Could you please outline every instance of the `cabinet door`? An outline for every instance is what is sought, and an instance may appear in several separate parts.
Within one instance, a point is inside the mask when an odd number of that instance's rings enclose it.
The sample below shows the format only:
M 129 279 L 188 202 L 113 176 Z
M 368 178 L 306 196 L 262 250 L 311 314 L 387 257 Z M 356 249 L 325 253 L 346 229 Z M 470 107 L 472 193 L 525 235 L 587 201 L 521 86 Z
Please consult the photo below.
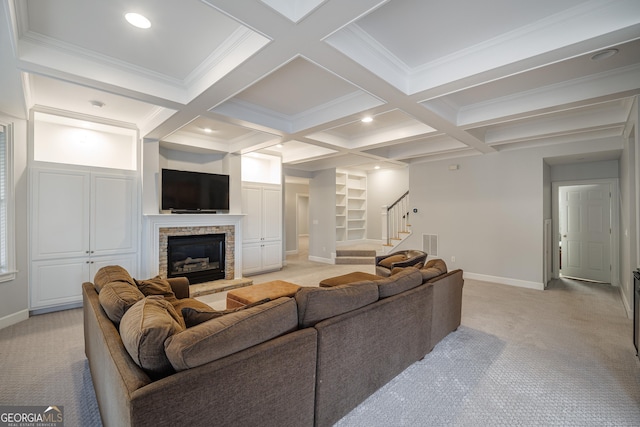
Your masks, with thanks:
M 262 243 L 253 243 L 251 244 L 243 244 L 242 255 L 242 260 L 243 264 L 242 269 L 243 274 L 249 274 L 259 272 L 262 270 Z
M 32 261 L 31 265 L 30 284 L 31 282 L 30 290 L 31 308 L 34 309 L 51 307 L 80 302 L 82 301 L 81 287 L 82 283 L 88 280 L 90 265 L 89 258 L 81 258 L 77 259 L 64 259 L 52 260 Z
M 263 198 L 262 205 L 263 229 L 262 234 L 264 240 L 282 240 L 282 213 L 281 190 L 275 189 L 264 188 L 262 194 Z
M 276 270 L 282 268 L 282 246 L 281 241 L 273 241 L 262 244 L 262 269 L 266 271 L 267 270 Z
M 31 235 L 32 259 L 43 259 L 79 257 L 88 255 L 89 247 L 89 189 L 90 176 L 87 172 L 82 172 L 34 169 L 31 176 L 32 208 L 32 226 Z
M 123 252 L 135 252 L 137 248 L 137 206 L 135 181 L 133 177 L 120 175 L 94 174 L 92 178 L 92 190 L 91 253 L 93 255 L 117 254 Z
M 262 210 L 262 189 L 259 187 L 247 186 L 242 188 L 242 212 L 247 214 L 243 219 L 243 226 L 242 230 L 243 236 L 243 241 L 248 242 L 257 242 L 261 240 L 262 236 L 262 218 L 261 214 Z
M 134 278 L 138 277 L 138 267 L 137 256 L 134 252 L 130 254 L 124 254 L 108 256 L 102 256 L 92 257 L 90 260 L 90 269 L 89 276 L 86 280 L 92 281 L 97 271 L 103 267 L 113 265 L 118 265 L 124 268 Z

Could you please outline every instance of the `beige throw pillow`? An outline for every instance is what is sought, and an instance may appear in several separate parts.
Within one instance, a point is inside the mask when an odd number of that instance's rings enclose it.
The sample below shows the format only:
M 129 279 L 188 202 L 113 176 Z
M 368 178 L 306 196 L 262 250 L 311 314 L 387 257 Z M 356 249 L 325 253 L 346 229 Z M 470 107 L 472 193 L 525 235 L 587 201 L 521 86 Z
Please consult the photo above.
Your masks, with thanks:
M 151 279 L 143 280 L 135 280 L 138 288 L 145 296 L 158 295 L 162 296 L 169 301 L 173 301 L 177 299 L 170 284 L 167 280 L 160 277 L 161 276 L 157 276 Z

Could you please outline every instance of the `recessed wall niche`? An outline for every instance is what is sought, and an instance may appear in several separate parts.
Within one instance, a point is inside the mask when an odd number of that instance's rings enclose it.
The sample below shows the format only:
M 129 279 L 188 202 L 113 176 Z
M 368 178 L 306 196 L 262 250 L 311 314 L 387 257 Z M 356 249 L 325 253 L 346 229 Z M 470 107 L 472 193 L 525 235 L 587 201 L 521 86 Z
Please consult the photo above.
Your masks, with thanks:
M 136 147 L 137 131 L 133 129 L 124 128 L 45 113 L 39 112 L 34 112 L 33 122 L 34 148 L 34 161 L 37 161 L 127 170 L 136 170 L 137 160 L 137 151 Z

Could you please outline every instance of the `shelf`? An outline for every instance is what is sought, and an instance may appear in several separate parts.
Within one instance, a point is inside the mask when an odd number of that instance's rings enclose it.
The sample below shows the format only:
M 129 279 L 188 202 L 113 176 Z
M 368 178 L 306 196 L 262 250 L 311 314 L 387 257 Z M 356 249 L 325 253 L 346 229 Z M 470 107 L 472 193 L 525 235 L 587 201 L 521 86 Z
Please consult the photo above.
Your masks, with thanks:
M 336 241 L 356 240 L 360 240 L 366 237 L 366 200 L 367 176 L 358 172 L 340 171 L 336 171 Z

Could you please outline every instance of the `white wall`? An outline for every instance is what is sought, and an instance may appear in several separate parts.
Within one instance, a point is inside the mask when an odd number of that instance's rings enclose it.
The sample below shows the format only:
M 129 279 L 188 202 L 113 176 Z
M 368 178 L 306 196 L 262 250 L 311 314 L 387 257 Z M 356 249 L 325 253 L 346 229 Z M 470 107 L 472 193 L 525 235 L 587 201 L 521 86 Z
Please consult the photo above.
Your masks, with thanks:
M 399 169 L 394 169 L 380 170 L 372 172 L 367 175 L 367 238 L 378 240 L 382 239 L 382 226 L 381 207 L 393 203 L 409 189 L 409 167 Z
M 420 210 L 412 219 L 413 234 L 404 246 L 422 248 L 422 234 L 437 234 L 439 238 L 439 256 L 446 261 L 450 269 L 462 268 L 468 277 L 539 289 L 543 289 L 543 228 L 545 211 L 548 216 L 549 178 L 550 171 L 544 165 L 544 158 L 562 156 L 587 151 L 603 151 L 622 148 L 622 141 L 618 139 L 609 139 L 495 153 L 444 161 L 412 164 L 410 168 L 410 184 L 411 204 Z M 448 166 L 455 163 L 459 165 L 459 169 L 451 171 Z

